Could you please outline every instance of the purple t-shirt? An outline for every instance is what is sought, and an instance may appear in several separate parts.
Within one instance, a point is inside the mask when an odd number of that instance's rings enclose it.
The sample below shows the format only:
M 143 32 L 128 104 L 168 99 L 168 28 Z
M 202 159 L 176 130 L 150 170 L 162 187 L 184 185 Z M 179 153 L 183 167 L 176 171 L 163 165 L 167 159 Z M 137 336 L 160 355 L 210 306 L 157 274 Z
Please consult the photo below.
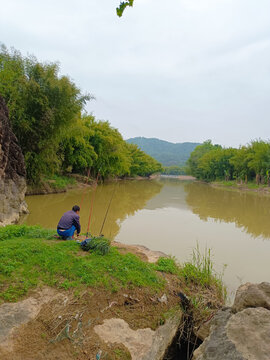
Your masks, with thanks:
M 79 218 L 80 220 L 80 218 L 78 214 L 72 210 L 70 210 L 63 214 L 57 226 L 57 228 L 63 229 L 65 230 L 69 229 L 74 225 L 77 231 L 77 234 L 79 234 L 81 229 Z

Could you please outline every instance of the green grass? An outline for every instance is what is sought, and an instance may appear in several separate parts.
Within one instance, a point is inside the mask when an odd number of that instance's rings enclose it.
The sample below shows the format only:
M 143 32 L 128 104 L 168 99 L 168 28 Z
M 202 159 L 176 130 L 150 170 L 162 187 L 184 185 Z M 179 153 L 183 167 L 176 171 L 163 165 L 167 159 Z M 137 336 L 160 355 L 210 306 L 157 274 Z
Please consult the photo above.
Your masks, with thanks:
M 33 226 L 19 225 L 21 226 L 13 225 L 9 225 L 5 227 L 0 227 L 0 241 L 11 239 L 24 237 L 31 238 L 39 238 L 50 239 L 54 238 L 55 230 L 48 229 L 44 229 L 39 226 Z
M 180 275 L 185 281 L 188 284 L 192 283 L 207 288 L 215 287 L 218 291 L 221 297 L 226 298 L 226 289 L 223 284 L 222 279 L 222 274 L 217 274 L 214 270 L 214 266 L 212 258 L 211 249 L 205 248 L 204 254 L 200 250 L 198 245 L 193 249 L 191 261 L 184 263 L 180 271 Z
M 23 296 L 31 289 L 39 286 L 46 285 L 66 290 L 73 288 L 75 296 L 80 296 L 81 289 L 86 287 L 104 287 L 113 292 L 123 289 L 139 287 L 147 287 L 155 291 L 165 288 L 165 279 L 159 272 L 177 275 L 181 284 L 189 290 L 198 287 L 195 294 L 191 293 L 193 305 L 201 307 L 205 301 L 200 298 L 200 294 L 206 289 L 212 289 L 209 293 L 218 294 L 221 299 L 225 293 L 221 277 L 214 272 L 211 251 L 206 249 L 202 255 L 198 246 L 193 252 L 191 261 L 179 266 L 173 257 L 162 257 L 154 264 L 145 263 L 140 258 L 133 254 L 120 254 L 116 247 L 110 247 L 108 240 L 102 238 L 97 240 L 90 252 L 84 252 L 75 241 L 59 241 L 54 238 L 55 231 L 42 228 L 38 226 L 10 225 L 0 229 L 0 301 L 16 301 Z M 100 247 L 96 244 L 100 241 Z
M 229 187 L 235 186 L 237 185 L 235 181 L 226 181 L 222 180 L 224 181 L 219 181 L 213 182 L 219 184 L 220 184 L 224 186 Z
M 112 291 L 116 291 L 121 288 L 144 287 L 149 287 L 153 289 L 158 289 L 163 288 L 165 283 L 161 276 L 155 271 L 151 265 L 142 261 L 136 256 L 132 254 L 120 254 L 117 249 L 113 247 L 108 254 L 103 256 L 96 252 L 83 252 L 77 243 L 72 241 L 58 241 L 52 240 L 53 231 L 40 228 L 15 225 L 0 229 L 0 299 L 7 301 L 16 301 L 22 296 L 26 294 L 28 290 L 44 284 L 64 289 L 75 288 L 79 288 L 83 285 L 94 287 L 105 287 Z
M 76 180 L 74 178 L 58 175 L 52 175 L 52 176 L 45 178 L 45 182 L 49 183 L 49 184 L 51 188 L 60 189 L 66 189 L 69 185 L 73 185 L 76 184 Z
M 171 257 L 160 257 L 156 263 L 156 264 L 153 265 L 156 270 L 159 271 L 172 274 L 179 274 L 180 268 L 179 270 L 179 266 L 176 263 L 175 259 Z
M 244 182 L 241 184 L 240 181 L 233 180 L 227 181 L 222 180 L 218 181 L 214 181 L 213 184 L 221 185 L 225 187 L 237 187 L 241 185 L 242 187 L 245 187 L 249 189 L 256 189 L 265 188 L 269 187 L 268 184 L 259 184 L 259 185 L 254 181 L 249 181 L 246 183 Z

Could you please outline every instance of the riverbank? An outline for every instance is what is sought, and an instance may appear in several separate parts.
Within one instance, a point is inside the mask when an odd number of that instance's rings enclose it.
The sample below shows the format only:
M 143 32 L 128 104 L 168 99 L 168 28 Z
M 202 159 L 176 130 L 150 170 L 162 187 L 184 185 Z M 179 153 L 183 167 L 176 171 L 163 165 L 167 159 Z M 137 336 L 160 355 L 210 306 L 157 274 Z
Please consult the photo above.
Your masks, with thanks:
M 253 182 L 243 183 L 238 183 L 235 181 L 217 181 L 213 182 L 207 183 L 214 187 L 226 189 L 229 189 L 233 191 L 248 192 L 256 193 L 264 195 L 270 195 L 270 187 L 267 185 L 258 185 Z
M 39 360 L 52 359 L 96 359 L 96 354 L 101 353 L 104 359 L 135 359 L 134 354 L 154 352 L 152 345 L 157 330 L 159 335 L 165 325 L 176 319 L 179 322 L 187 307 L 192 308 L 195 326 L 199 325 L 214 314 L 224 302 L 221 282 L 202 264 L 189 262 L 179 266 L 173 259 L 151 251 L 143 247 L 130 246 L 112 242 L 109 253 L 103 256 L 98 252 L 83 252 L 77 243 L 72 241 L 60 241 L 53 236 L 55 232 L 37 227 L 9 226 L 0 230 L 1 279 L 0 298 L 2 303 L 0 307 L 1 316 L 5 316 L 5 325 L 0 332 L 0 356 L 3 360 L 11 358 L 15 360 L 23 358 Z M 117 341 L 109 337 L 113 334 L 121 334 Z
M 88 186 L 92 186 L 96 183 L 96 179 L 89 177 L 77 174 L 71 174 L 67 176 L 56 175 L 49 177 L 44 177 L 39 184 L 31 185 L 33 184 L 27 184 L 26 196 L 31 195 L 41 195 L 61 193 L 67 192 L 70 189 L 74 188 L 78 188 Z M 152 175 L 148 177 L 137 176 L 135 177 L 116 178 L 110 179 L 105 180 L 110 181 L 133 180 L 146 180 L 146 179 L 150 180 L 157 179 L 160 175 Z
M 68 189 L 76 187 L 80 185 L 84 182 L 86 183 L 86 177 L 80 177 L 79 180 L 75 177 L 55 175 L 54 176 L 48 177 L 43 177 L 40 182 L 39 184 L 27 184 L 27 188 L 26 195 L 38 195 L 58 193 L 66 192 Z

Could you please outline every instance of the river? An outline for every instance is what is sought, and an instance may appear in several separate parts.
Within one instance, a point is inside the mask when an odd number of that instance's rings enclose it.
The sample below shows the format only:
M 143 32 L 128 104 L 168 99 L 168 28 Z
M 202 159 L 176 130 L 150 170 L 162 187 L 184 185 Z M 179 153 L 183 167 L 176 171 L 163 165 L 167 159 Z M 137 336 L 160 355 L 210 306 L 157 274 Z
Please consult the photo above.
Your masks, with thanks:
M 190 181 L 184 181 L 174 178 L 162 178 L 154 180 L 131 180 L 99 185 L 96 191 L 93 204 L 93 210 L 90 226 L 90 232 L 95 235 L 99 234 L 109 204 L 112 199 L 108 214 L 102 233 L 109 238 L 128 244 L 142 244 L 153 250 L 160 250 L 177 258 L 181 263 L 190 259 L 192 251 L 198 244 L 202 252 L 206 247 L 211 249 L 216 271 L 220 273 L 225 269 L 223 279 L 228 289 L 230 299 L 240 283 L 270 281 L 270 197 L 264 196 L 257 193 L 231 191 L 226 189 L 214 188 L 208 185 Z M 82 231 L 86 232 L 93 193 L 93 189 L 89 188 L 71 189 L 66 193 L 36 196 L 28 196 L 26 199 L 31 213 L 23 220 L 28 225 L 38 224 L 48 228 L 55 228 L 61 215 L 75 204 L 81 205 L 81 217 Z

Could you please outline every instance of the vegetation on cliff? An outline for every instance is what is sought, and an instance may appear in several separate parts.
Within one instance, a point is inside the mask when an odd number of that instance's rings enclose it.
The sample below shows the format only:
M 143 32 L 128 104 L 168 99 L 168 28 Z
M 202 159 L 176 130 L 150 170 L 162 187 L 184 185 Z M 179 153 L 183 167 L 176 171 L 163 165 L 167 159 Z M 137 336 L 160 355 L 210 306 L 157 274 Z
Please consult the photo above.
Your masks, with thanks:
M 213 145 L 210 139 L 201 145 L 197 146 L 190 156 L 188 163 L 189 173 L 199 179 L 208 181 L 223 180 L 228 181 L 233 179 L 242 182 L 255 181 L 257 185 L 261 184 L 270 186 L 270 142 L 268 141 L 256 140 L 245 146 L 241 146 L 239 149 L 233 148 L 224 148 L 219 145 Z
M 107 121 L 99 121 L 84 111 L 84 107 L 87 101 L 91 100 L 93 96 L 83 93 L 69 77 L 59 75 L 60 68 L 58 63 L 42 63 L 32 56 L 24 57 L 16 50 L 9 51 L 6 47 L 2 46 L 0 52 L 0 93 L 4 98 L 8 106 L 12 128 L 17 137 L 25 158 L 28 183 L 38 184 L 44 176 L 50 177 L 55 174 L 70 173 L 89 174 L 94 178 L 99 173 L 103 179 L 113 176 L 147 176 L 162 169 L 161 164 L 135 146 L 126 143 L 117 129 L 111 127 Z

